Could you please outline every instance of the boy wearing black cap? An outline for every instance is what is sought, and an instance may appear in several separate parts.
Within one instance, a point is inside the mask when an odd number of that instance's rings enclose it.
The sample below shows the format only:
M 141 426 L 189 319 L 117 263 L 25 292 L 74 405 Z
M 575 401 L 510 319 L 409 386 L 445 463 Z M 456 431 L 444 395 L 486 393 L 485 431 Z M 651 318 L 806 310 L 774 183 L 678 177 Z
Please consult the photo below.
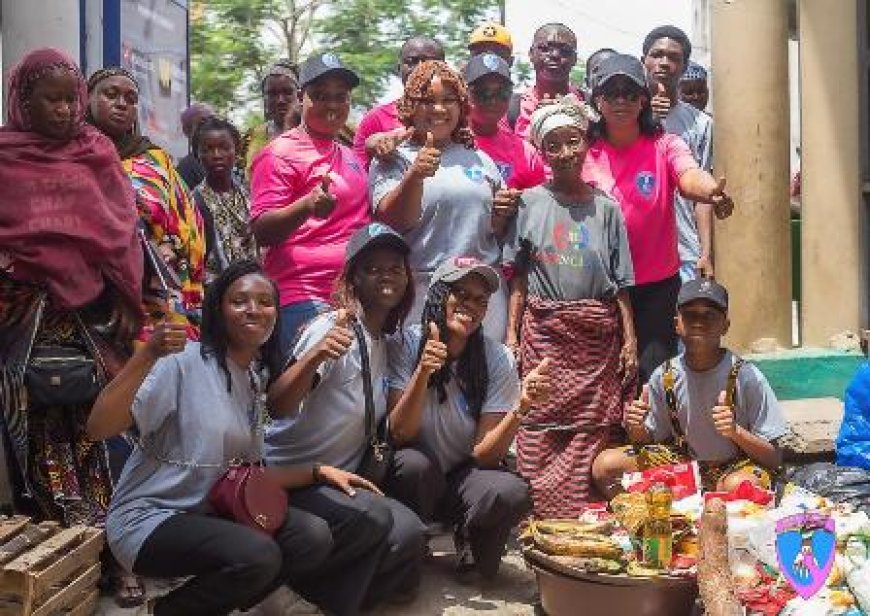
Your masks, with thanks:
M 685 346 L 685 352 L 661 366 L 654 372 L 639 399 L 627 407 L 624 420 L 631 445 L 603 451 L 593 464 L 593 477 L 600 491 L 609 499 L 621 490 L 619 481 L 623 473 L 668 463 L 693 459 L 699 462 L 705 489 L 730 491 L 746 480 L 760 487 L 770 488 L 772 471 L 781 464 L 781 451 L 775 442 L 786 433 L 787 427 L 775 395 L 761 372 L 721 345 L 721 339 L 729 328 L 727 291 L 714 280 L 697 279 L 683 285 L 678 296 L 677 332 Z

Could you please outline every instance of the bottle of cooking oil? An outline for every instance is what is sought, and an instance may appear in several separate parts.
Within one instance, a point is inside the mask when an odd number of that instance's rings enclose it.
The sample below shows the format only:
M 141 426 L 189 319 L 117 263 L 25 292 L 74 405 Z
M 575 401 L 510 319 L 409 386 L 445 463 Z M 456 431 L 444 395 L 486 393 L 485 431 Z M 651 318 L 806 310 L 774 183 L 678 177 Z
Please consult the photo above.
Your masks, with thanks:
M 644 565 L 651 568 L 666 569 L 671 565 L 673 545 L 672 527 L 670 518 L 672 499 L 672 493 L 669 487 L 663 483 L 655 483 L 647 493 L 646 498 L 648 513 L 647 520 L 644 525 L 642 538 L 643 542 L 643 555 Z

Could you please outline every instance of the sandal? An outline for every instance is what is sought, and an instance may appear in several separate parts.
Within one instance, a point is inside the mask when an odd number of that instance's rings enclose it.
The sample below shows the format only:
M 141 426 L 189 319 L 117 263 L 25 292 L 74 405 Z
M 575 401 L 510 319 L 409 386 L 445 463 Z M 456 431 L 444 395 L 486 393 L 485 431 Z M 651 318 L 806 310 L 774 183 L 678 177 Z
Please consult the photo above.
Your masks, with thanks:
M 146 597 L 146 590 L 142 581 L 137 575 L 119 571 L 116 574 L 114 582 L 115 590 L 114 600 L 117 605 L 122 608 L 131 608 L 144 605 Z

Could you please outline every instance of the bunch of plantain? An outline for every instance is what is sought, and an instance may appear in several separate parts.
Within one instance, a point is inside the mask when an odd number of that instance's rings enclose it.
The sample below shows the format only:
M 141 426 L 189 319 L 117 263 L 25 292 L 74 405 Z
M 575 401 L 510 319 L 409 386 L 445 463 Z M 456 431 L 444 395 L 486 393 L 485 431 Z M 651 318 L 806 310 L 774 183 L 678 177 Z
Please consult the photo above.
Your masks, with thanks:
M 530 522 L 525 534 L 537 549 L 549 555 L 557 555 L 604 559 L 620 561 L 623 556 L 622 548 L 605 534 L 612 531 L 612 523 L 587 523 L 571 521 L 553 520 L 555 521 L 534 521 Z

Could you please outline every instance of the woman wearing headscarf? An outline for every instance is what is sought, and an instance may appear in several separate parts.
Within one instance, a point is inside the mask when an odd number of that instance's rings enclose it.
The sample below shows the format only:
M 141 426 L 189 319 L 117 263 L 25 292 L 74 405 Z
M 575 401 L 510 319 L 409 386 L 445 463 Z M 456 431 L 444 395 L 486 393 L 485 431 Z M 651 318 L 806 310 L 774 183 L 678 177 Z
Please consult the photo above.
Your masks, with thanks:
M 276 137 L 289 130 L 298 126 L 301 120 L 301 106 L 299 98 L 299 82 L 298 67 L 290 61 L 280 60 L 268 67 L 260 83 L 264 110 L 265 121 L 249 130 L 244 137 L 244 155 L 246 175 L 250 181 L 252 162 L 256 155 Z
M 108 67 L 95 72 L 88 81 L 89 103 L 88 120 L 113 141 L 135 191 L 137 212 L 153 258 L 148 262 L 150 275 L 146 285 L 146 326 L 141 337 L 148 338 L 155 319 L 161 319 L 167 311 L 177 320 L 186 324 L 189 339 L 198 339 L 198 334 L 203 293 L 205 245 L 202 220 L 187 187 L 176 171 L 168 153 L 138 132 L 137 122 L 139 87 L 133 75 L 122 67 Z
M 583 179 L 612 196 L 619 204 L 625 220 L 636 283 L 629 290 L 637 336 L 639 381 L 644 384 L 658 365 L 677 354 L 677 338 L 674 326 L 677 296 L 680 286 L 676 215 L 673 202 L 676 192 L 694 202 L 711 203 L 720 219 L 729 216 L 734 204 L 725 191 L 725 178 L 717 180 L 700 167 L 686 143 L 678 136 L 665 133 L 652 113 L 650 92 L 644 67 L 638 59 L 628 55 L 616 54 L 600 63 L 593 91 L 593 102 L 601 117 L 589 127 L 590 142 L 582 173 Z
M 87 438 L 85 426 L 96 392 L 84 387 L 64 392 L 81 399 L 54 397 L 34 372 L 35 361 L 46 353 L 69 352 L 67 366 L 96 364 L 83 374 L 100 388 L 124 359 L 138 328 L 141 306 L 142 253 L 137 239 L 134 193 L 111 141 L 85 122 L 87 90 L 84 78 L 72 59 L 59 50 L 44 48 L 29 53 L 10 74 L 7 103 L 8 124 L 0 130 L 0 270 L 0 405 L 5 439 L 11 448 L 8 464 L 14 470 L 16 507 L 41 519 L 52 519 L 67 524 L 103 524 L 112 489 L 104 444 Z M 70 373 L 61 368 L 62 379 Z
M 532 113 L 528 136 L 553 172 L 551 182 L 523 191 L 516 221 L 505 242 L 504 261 L 512 270 L 508 344 L 519 348 L 523 373 L 529 371 L 547 357 L 558 386 L 547 400 L 531 408 L 517 435 L 518 470 L 530 483 L 536 517 L 575 518 L 589 498 L 593 456 L 608 444 L 613 429 L 620 427 L 623 405 L 633 397 L 636 374 L 636 346 L 628 289 L 633 283 L 633 272 L 624 220 L 618 203 L 600 190 L 588 185 L 579 177 L 588 148 L 587 131 L 595 112 L 570 95 Z

